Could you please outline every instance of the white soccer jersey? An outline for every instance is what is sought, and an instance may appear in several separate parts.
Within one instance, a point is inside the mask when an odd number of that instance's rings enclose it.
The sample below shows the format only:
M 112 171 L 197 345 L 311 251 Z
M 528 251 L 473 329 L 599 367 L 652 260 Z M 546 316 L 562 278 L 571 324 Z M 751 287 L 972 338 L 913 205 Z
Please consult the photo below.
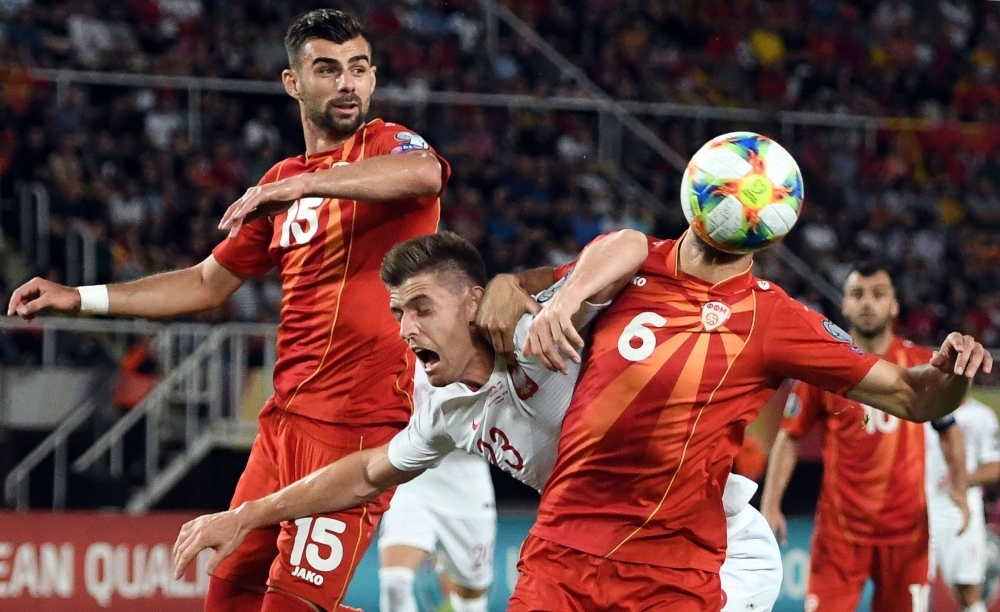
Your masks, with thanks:
M 409 471 L 433 467 L 447 454 L 457 448 L 484 457 L 496 466 L 537 490 L 541 489 L 551 473 L 557 453 L 561 425 L 579 375 L 579 365 L 569 362 L 570 373 L 566 375 L 549 370 L 536 358 L 526 358 L 521 351 L 533 316 L 524 314 L 515 330 L 516 361 L 509 365 L 503 356 L 497 355 L 494 370 L 488 382 L 476 391 L 461 382 L 438 388 L 431 386 L 421 368 L 417 368 L 414 389 L 415 410 L 407 427 L 390 441 L 388 453 L 390 462 L 398 469 Z M 585 312 L 579 327 L 586 326 L 603 307 L 584 303 Z
M 953 414 L 957 424 L 961 429 L 965 443 L 966 455 L 966 470 L 970 474 L 983 464 L 1000 461 L 1000 429 L 996 415 L 991 408 L 973 398 L 967 398 Z M 929 425 L 926 429 L 927 448 L 926 483 L 929 507 L 946 507 L 952 504 L 947 489 L 943 489 L 940 484 L 949 474 L 940 446 L 940 437 Z M 981 487 L 969 487 L 969 505 L 973 514 L 982 513 L 983 504 Z
M 457 450 L 444 457 L 436 468 L 428 470 L 413 480 L 398 486 L 391 503 L 390 513 L 395 508 L 404 508 L 417 504 L 444 516 L 471 519 L 492 519 L 495 515 L 495 497 L 488 466 L 481 457 Z

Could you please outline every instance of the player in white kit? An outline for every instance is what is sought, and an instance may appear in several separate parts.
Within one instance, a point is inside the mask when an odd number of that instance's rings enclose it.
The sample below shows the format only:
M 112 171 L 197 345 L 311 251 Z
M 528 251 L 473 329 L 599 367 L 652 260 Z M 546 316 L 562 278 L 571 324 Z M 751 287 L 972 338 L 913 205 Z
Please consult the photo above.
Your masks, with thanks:
M 452 590 L 447 595 L 454 612 L 485 612 L 487 608 L 486 591 L 493 582 L 493 551 L 496 534 L 496 515 L 494 493 L 488 466 L 482 458 L 457 451 L 446 455 L 438 466 L 397 487 L 389 509 L 382 518 L 378 543 L 379 556 L 380 612 L 418 612 L 417 600 L 413 589 L 416 569 L 431 553 L 437 553 L 437 572 L 448 579 Z
M 526 484 L 540 490 L 550 475 L 557 453 L 561 425 L 579 373 L 579 364 L 570 362 L 568 375 L 548 370 L 536 357 L 526 357 L 521 351 L 533 316 L 524 315 L 515 330 L 515 357 L 510 362 L 495 353 L 472 326 L 485 283 L 482 259 L 471 244 L 455 235 L 439 234 L 410 240 L 392 249 L 383 266 L 383 278 L 390 290 L 391 307 L 400 321 L 401 333 L 422 364 L 415 385 L 415 410 L 408 426 L 383 447 L 357 452 L 274 494 L 223 513 L 198 518 L 183 526 L 174 550 L 178 574 L 204 547 L 217 550 L 208 567 L 212 569 L 254 529 L 313 512 L 313 508 L 329 509 L 361 505 L 382 491 L 434 466 L 456 448 L 480 455 Z M 720 579 L 727 598 L 725 612 L 771 609 L 780 589 L 782 571 L 778 546 L 764 518 L 747 503 L 757 486 L 739 475 L 730 475 L 724 493 L 729 541 Z M 588 246 L 562 289 L 587 298 L 572 321 L 577 330 L 585 327 L 608 301 L 624 287 L 647 256 L 647 240 L 641 233 L 625 230 Z M 539 302 L 546 302 L 553 290 L 538 295 Z
M 964 612 L 986 612 L 980 589 L 985 577 L 987 539 L 982 487 L 996 483 L 1000 478 L 1000 429 L 996 415 L 992 409 L 975 399 L 969 398 L 952 414 L 964 437 L 969 488 L 967 494 L 970 517 L 967 529 L 960 533 L 963 517 L 949 496 L 947 485 L 948 473 L 937 432 L 928 426 L 925 432 L 927 445 L 926 482 L 931 551 L 931 572 L 940 571 L 945 582 L 954 588 Z

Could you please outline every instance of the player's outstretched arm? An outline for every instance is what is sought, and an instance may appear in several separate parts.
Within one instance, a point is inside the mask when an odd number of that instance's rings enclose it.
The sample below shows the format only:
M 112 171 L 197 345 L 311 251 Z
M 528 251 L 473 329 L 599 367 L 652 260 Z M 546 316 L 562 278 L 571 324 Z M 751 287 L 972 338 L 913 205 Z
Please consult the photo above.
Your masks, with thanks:
M 360 506 L 392 487 L 415 478 L 424 470 L 403 471 L 393 467 L 388 458 L 388 444 L 382 446 L 353 453 L 277 492 L 260 499 L 244 503 L 232 510 L 200 517 L 183 525 L 173 549 L 176 577 L 180 577 L 199 552 L 207 548 L 215 549 L 215 553 L 208 565 L 207 571 L 210 575 L 226 557 L 236 550 L 250 532 L 256 529 L 305 516 L 338 511 Z
M 968 526 L 971 515 L 967 498 L 968 477 L 966 470 L 966 462 L 965 441 L 960 427 L 956 425 L 953 418 L 949 416 L 949 422 L 943 430 L 939 430 L 939 437 L 942 453 L 948 470 L 947 483 L 950 498 L 960 510 L 963 517 L 963 521 L 958 533 L 963 533 Z M 936 423 L 935 428 L 940 427 Z
M 988 373 L 992 370 L 993 356 L 971 337 L 952 332 L 945 340 L 939 350 L 935 352 L 929 364 L 904 369 L 883 359 L 874 365 L 862 381 L 847 393 L 847 397 L 909 421 L 926 422 L 940 418 L 954 411 L 965 397 L 973 377 L 980 371 Z
M 292 202 L 305 197 L 316 197 L 368 201 L 390 201 L 440 193 L 443 187 L 442 166 L 438 158 L 429 151 L 413 151 L 395 155 L 381 155 L 349 164 L 335 166 L 325 170 L 302 174 L 251 188 L 227 209 L 219 225 L 220 229 L 236 233 L 242 224 L 262 217 L 274 215 L 288 209 Z
M 589 299 L 595 303 L 603 303 L 611 300 L 628 284 L 648 256 L 648 241 L 645 235 L 635 230 L 622 230 L 599 240 L 593 242 L 582 251 L 576 265 L 564 284 L 536 315 L 530 326 L 524 349 L 524 356 L 535 356 L 550 370 L 568 373 L 564 356 L 580 364 L 579 352 L 585 344 L 576 328 L 579 323 L 573 319 L 583 302 Z
M 787 522 L 781 510 L 781 502 L 797 463 L 799 455 L 800 441 L 785 430 L 779 430 L 771 451 L 761 501 L 761 512 L 782 545 L 787 545 Z
M 188 268 L 155 275 L 132 282 L 102 286 L 78 288 L 63 286 L 41 278 L 34 278 L 14 291 L 8 306 L 8 316 L 16 315 L 29 320 L 45 309 L 63 313 L 87 312 L 97 314 L 150 318 L 169 318 L 211 309 L 223 304 L 245 281 L 217 262 L 212 255 L 199 264 Z

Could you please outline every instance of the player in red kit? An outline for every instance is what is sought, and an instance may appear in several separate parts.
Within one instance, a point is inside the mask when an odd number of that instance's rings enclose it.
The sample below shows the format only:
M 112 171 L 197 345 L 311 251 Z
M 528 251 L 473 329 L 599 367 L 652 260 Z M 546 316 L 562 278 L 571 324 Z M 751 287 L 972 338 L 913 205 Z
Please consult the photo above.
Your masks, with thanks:
M 420 136 L 402 126 L 377 120 L 365 122 L 375 81 L 372 50 L 357 19 L 344 12 L 324 8 L 303 15 L 292 24 L 285 39 L 291 68 L 281 74 L 287 93 L 300 102 L 306 154 L 280 162 L 227 211 L 221 225 L 231 233 L 200 265 L 120 285 L 68 288 L 36 278 L 14 292 L 7 313 L 29 318 L 45 307 L 64 312 L 86 311 L 138 317 L 172 317 L 222 305 L 247 278 L 278 268 L 283 289 L 273 393 L 259 416 L 260 430 L 232 501 L 232 508 L 275 491 L 351 452 L 384 444 L 407 423 L 411 412 L 412 360 L 391 313 L 383 307 L 389 296 L 378 275 L 383 257 L 396 242 L 437 231 L 440 194 L 451 170 Z M 389 501 L 391 492 L 354 511 L 312 516 L 254 533 L 213 575 L 205 605 L 208 612 L 338 610 L 357 562 L 362 556 Z
M 515 612 L 613 609 L 718 612 L 726 601 L 718 578 L 726 547 L 726 521 L 721 495 L 747 427 L 785 378 L 799 378 L 909 420 L 925 421 L 942 416 L 959 405 L 976 370 L 993 367 L 988 353 L 971 338 L 952 333 L 930 364 L 906 369 L 860 351 L 842 329 L 788 297 L 779 287 L 751 275 L 752 256 L 718 252 L 689 231 L 678 240 L 650 240 L 649 255 L 631 283 L 596 320 L 574 396 L 564 421 L 556 464 L 542 494 L 537 522 L 522 549 L 519 579 L 508 608 Z M 555 369 L 565 365 L 560 352 L 578 360 L 568 322 L 574 308 L 564 306 L 560 312 L 541 312 L 527 339 L 528 352 L 544 354 Z M 498 305 L 480 305 L 497 313 L 513 303 L 519 311 L 536 273 L 493 281 Z M 510 317 L 487 313 L 479 319 L 494 327 L 490 320 Z
M 905 612 L 926 612 L 929 598 L 928 569 L 929 539 L 925 481 L 925 427 L 863 404 L 834 395 L 799 381 L 788 397 L 783 425 L 773 446 L 762 501 L 762 511 L 780 539 L 786 538 L 785 520 L 779 505 L 798 458 L 799 439 L 817 422 L 822 427 L 824 474 L 813 537 L 806 605 L 807 612 L 855 610 L 865 581 L 871 576 L 876 586 L 872 609 Z M 886 271 L 869 264 L 859 265 L 846 279 L 842 308 L 852 335 L 863 350 L 904 367 L 929 362 L 932 352 L 893 335 L 891 327 L 899 309 L 891 279 Z M 951 497 L 959 506 L 968 522 L 964 446 L 961 431 L 950 416 L 932 423 L 940 437 L 950 476 Z

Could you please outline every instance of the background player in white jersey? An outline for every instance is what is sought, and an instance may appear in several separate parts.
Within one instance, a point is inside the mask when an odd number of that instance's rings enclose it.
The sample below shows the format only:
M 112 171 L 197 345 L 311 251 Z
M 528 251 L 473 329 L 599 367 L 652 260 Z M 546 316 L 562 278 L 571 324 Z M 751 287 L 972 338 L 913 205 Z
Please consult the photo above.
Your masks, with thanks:
M 493 551 L 496 532 L 496 516 L 494 492 L 488 466 L 480 457 L 457 451 L 446 456 L 437 467 L 426 471 L 411 481 L 398 486 L 388 511 L 383 516 L 378 543 L 379 556 L 380 612 L 418 612 L 417 600 L 413 589 L 416 570 L 429 555 L 437 553 L 437 572 L 447 578 L 452 591 L 447 594 L 454 612 L 485 612 L 487 608 L 486 591 L 493 582 Z M 416 384 L 414 403 L 419 406 L 421 401 L 426 382 Z M 418 369 L 417 378 L 427 380 Z
M 930 427 L 926 427 L 927 453 L 926 482 L 930 532 L 932 573 L 940 571 L 945 582 L 955 588 L 963 612 L 986 612 L 980 589 L 985 577 L 987 538 L 982 488 L 1000 481 L 1000 429 L 996 415 L 992 409 L 975 399 L 968 398 L 953 414 L 965 441 L 965 453 L 969 487 L 967 493 L 970 517 L 967 529 L 959 534 L 964 517 L 949 497 L 948 470 L 941 449 L 939 435 Z
M 203 548 L 215 548 L 216 554 L 208 564 L 211 569 L 235 548 L 249 530 L 300 515 L 314 507 L 333 508 L 360 506 L 384 489 L 414 477 L 457 448 L 480 455 L 532 487 L 540 490 L 551 472 L 556 455 L 561 424 L 580 370 L 576 362 L 566 367 L 568 375 L 551 371 L 536 358 L 525 357 L 522 351 L 532 316 L 521 317 L 514 334 L 515 357 L 510 360 L 496 354 L 473 327 L 485 283 L 483 260 L 470 243 L 454 235 L 440 234 L 411 240 L 394 247 L 383 266 L 383 279 L 390 288 L 391 307 L 400 321 L 401 333 L 421 362 L 429 383 L 426 400 L 420 399 L 408 426 L 383 447 L 357 452 L 272 495 L 228 512 L 202 517 L 183 526 L 174 550 L 178 574 Z M 781 568 L 778 547 L 763 517 L 747 504 L 757 485 L 733 474 L 724 493 L 730 544 L 721 574 L 728 610 L 770 610 L 780 588 Z M 571 324 L 582 329 L 601 307 L 588 303 L 608 301 L 626 285 L 648 254 L 647 240 L 641 233 L 625 230 L 592 244 L 582 254 L 575 270 L 559 291 L 563 301 L 581 305 Z M 538 295 L 540 303 L 552 297 L 551 290 Z

